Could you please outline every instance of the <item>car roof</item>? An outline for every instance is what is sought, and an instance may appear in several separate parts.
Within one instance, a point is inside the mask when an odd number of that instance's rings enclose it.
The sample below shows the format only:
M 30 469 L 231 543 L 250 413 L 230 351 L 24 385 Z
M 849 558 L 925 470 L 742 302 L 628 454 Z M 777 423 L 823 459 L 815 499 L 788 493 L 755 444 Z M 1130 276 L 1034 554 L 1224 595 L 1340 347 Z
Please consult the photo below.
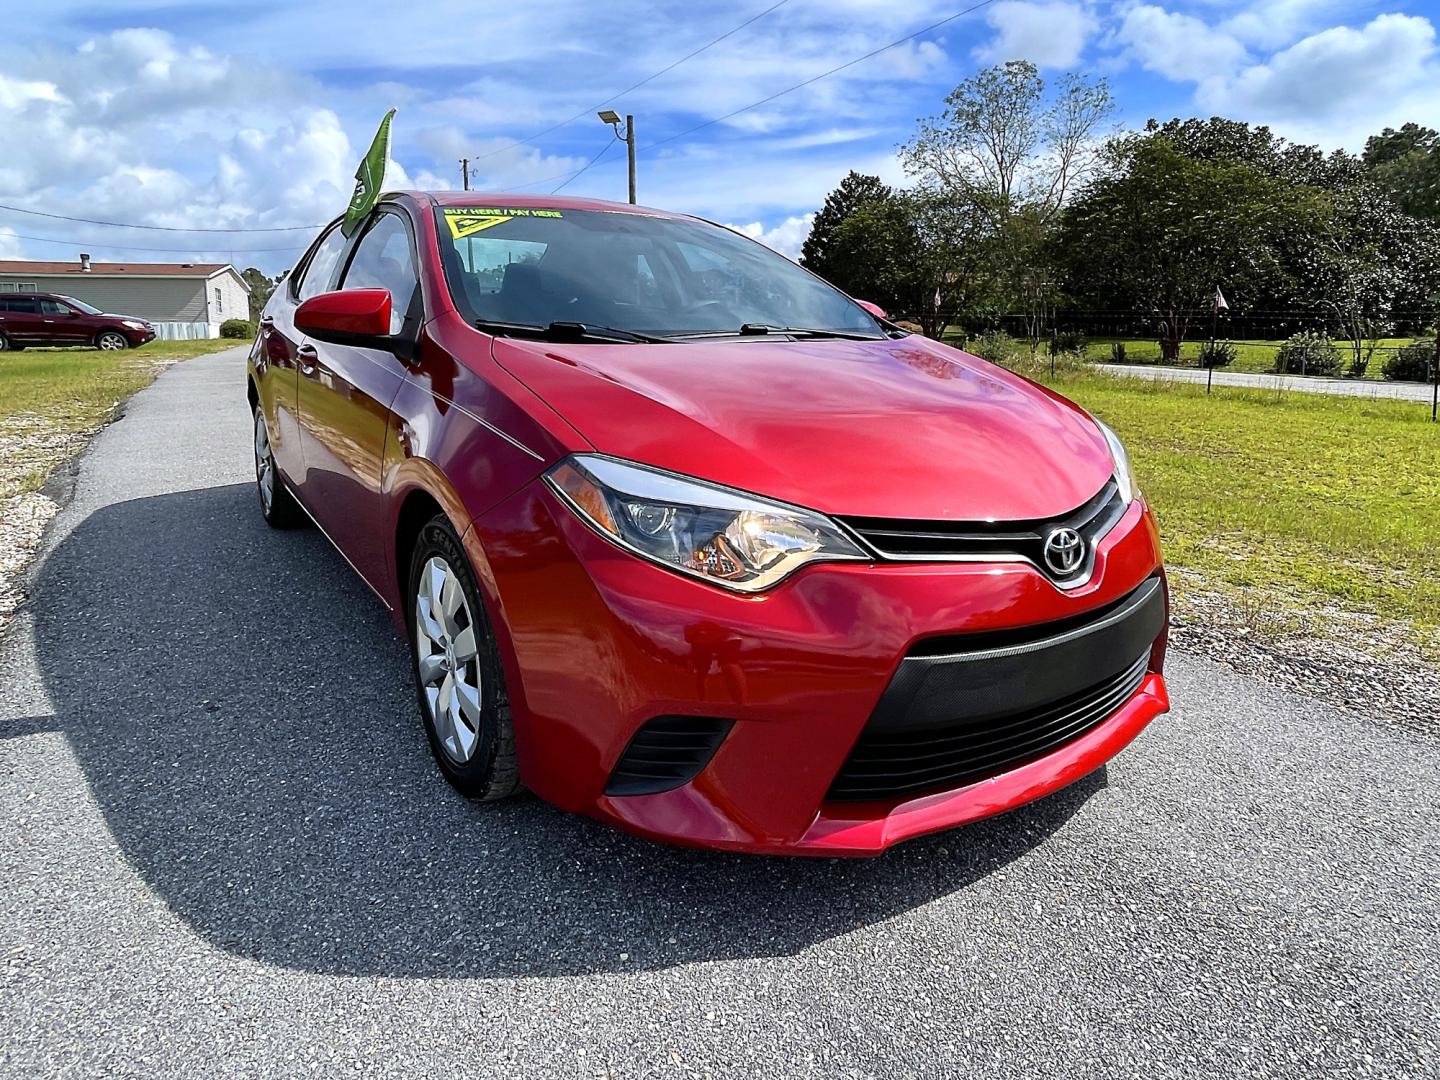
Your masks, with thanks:
M 497 207 L 620 212 L 667 218 L 680 218 L 685 216 L 653 208 L 606 200 L 548 195 L 535 195 L 493 192 L 455 191 L 404 191 L 386 194 L 408 196 L 419 201 L 442 207 L 465 208 L 484 208 Z

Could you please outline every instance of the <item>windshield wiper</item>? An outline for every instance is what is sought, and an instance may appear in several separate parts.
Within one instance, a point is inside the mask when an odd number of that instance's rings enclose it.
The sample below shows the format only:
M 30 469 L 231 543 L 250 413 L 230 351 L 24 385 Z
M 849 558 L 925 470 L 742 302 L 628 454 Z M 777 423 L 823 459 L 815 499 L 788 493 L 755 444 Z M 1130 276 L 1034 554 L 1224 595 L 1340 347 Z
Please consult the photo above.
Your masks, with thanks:
M 625 329 L 575 321 L 552 321 L 545 330 L 547 340 L 569 341 L 592 340 L 606 340 L 623 342 L 662 343 L 674 342 L 675 338 L 638 332 Z
M 476 319 L 473 324 L 479 329 L 496 336 L 519 336 L 559 342 L 603 341 L 622 342 L 663 343 L 671 342 L 676 339 L 655 335 L 650 335 L 628 330 L 573 321 L 552 321 L 546 326 L 481 319 Z
M 876 336 L 845 331 L 815 328 L 791 327 L 784 327 L 760 323 L 745 323 L 739 329 L 738 333 L 743 336 L 775 334 L 797 337 L 814 338 L 831 338 L 862 341 L 879 340 Z

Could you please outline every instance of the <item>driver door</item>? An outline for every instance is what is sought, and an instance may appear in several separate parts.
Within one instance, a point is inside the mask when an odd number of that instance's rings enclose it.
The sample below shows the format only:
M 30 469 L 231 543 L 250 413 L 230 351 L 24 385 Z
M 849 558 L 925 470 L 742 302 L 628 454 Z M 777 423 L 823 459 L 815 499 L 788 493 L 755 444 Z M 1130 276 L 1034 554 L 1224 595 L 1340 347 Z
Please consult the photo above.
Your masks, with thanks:
M 300 350 L 299 403 L 302 450 L 305 463 L 307 505 L 322 528 L 378 593 L 390 572 L 381 470 L 391 405 L 407 375 L 406 363 L 389 350 L 331 344 L 307 337 Z M 414 245 L 407 219 L 395 208 L 383 208 L 371 216 L 335 288 L 385 288 L 392 294 L 392 334 L 412 329 L 420 319 L 418 274 Z
M 68 345 L 89 344 L 94 331 L 75 309 L 61 301 L 43 297 L 39 302 L 42 333 L 44 339 L 57 345 Z

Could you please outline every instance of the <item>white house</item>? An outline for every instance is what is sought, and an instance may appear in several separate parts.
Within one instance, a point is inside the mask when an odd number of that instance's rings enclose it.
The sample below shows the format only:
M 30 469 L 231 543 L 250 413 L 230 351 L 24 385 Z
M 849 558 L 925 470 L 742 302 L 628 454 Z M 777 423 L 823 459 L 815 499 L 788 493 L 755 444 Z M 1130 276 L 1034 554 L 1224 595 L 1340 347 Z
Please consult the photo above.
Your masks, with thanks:
M 72 296 L 107 312 L 134 316 L 151 322 L 161 339 L 218 338 L 221 323 L 230 318 L 249 319 L 249 287 L 232 265 L 208 263 L 94 263 L 83 253 L 76 262 L 0 260 L 0 292 L 48 292 Z

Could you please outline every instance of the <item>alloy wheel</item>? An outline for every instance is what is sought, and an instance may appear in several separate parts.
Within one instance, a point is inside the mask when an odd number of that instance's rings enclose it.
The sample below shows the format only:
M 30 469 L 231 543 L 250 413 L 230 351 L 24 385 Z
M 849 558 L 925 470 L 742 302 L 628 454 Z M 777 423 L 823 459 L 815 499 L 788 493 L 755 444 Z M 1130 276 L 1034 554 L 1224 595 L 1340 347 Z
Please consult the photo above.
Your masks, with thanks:
M 257 408 L 255 416 L 254 448 L 256 476 L 263 510 L 268 514 L 271 509 L 274 497 L 274 462 L 263 412 Z
M 482 718 L 481 679 L 475 621 L 459 578 L 446 560 L 438 554 L 427 560 L 420 575 L 415 600 L 415 641 L 419 679 L 435 735 L 447 756 L 457 764 L 465 764 L 473 757 L 480 742 Z
M 101 335 L 97 343 L 99 348 L 104 351 L 116 351 L 126 349 L 127 343 L 123 336 L 117 333 L 110 332 Z

